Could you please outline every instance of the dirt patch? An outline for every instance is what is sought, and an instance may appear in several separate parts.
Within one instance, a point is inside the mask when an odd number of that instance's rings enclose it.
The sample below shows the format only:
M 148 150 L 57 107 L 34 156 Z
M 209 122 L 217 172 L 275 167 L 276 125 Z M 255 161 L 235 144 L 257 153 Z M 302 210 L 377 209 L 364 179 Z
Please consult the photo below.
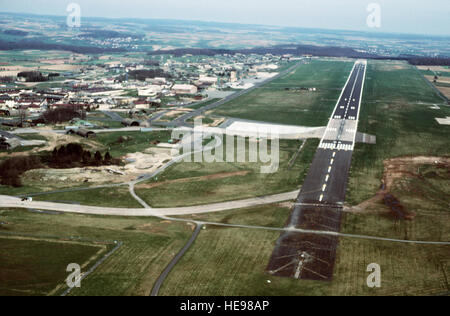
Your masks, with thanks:
M 25 152 L 7 153 L 0 153 L 0 157 L 14 157 L 32 154 L 45 151 L 53 151 L 54 148 L 65 144 L 72 143 L 80 143 L 80 138 L 76 136 L 66 135 L 62 134 L 58 134 L 48 131 L 43 130 L 37 134 L 44 137 L 48 140 L 45 146 L 37 147 Z M 83 144 L 87 144 L 92 148 L 98 148 L 103 149 L 103 146 L 91 140 L 83 140 Z
M 150 173 L 156 170 L 164 164 L 164 162 L 169 161 L 173 158 L 171 154 L 171 149 L 167 148 L 161 148 L 149 148 L 143 152 L 131 153 L 126 155 L 126 160 L 134 162 L 128 163 L 125 167 L 125 171 L 128 173 L 142 174 L 143 172 Z
M 217 127 L 223 123 L 226 119 L 227 118 L 210 118 L 214 121 L 211 123 L 202 123 L 203 126 L 212 127 Z M 198 116 L 194 118 L 194 121 L 199 119 L 203 120 L 202 121 L 206 119 L 206 117 L 204 116 Z
M 71 71 L 78 70 L 82 68 L 83 67 L 79 65 L 63 64 L 53 64 L 51 65 L 43 65 L 40 69 L 46 70 L 57 71 Z
M 415 178 L 420 177 L 413 171 L 420 165 L 450 165 L 450 157 L 432 157 L 418 156 L 416 157 L 405 157 L 390 159 L 384 161 L 384 172 L 382 182 L 382 186 L 375 196 L 368 200 L 367 200 L 356 206 L 350 207 L 345 207 L 344 211 L 351 213 L 385 213 L 390 212 L 389 208 L 379 208 L 380 204 L 386 204 L 386 198 L 389 203 L 389 195 L 396 181 L 403 178 Z M 414 215 L 409 213 L 405 213 L 409 219 L 413 219 Z
M 22 175 L 22 181 L 32 185 L 41 186 L 48 186 L 49 189 L 56 188 L 63 188 L 79 186 L 86 184 L 94 184 L 98 185 L 103 184 L 122 183 L 134 180 L 139 175 L 135 174 L 128 174 L 120 175 L 114 172 L 115 170 L 123 172 L 120 166 L 102 166 L 100 167 L 72 168 L 70 169 L 37 169 L 28 171 Z
M 437 72 L 450 72 L 450 69 L 442 66 L 417 66 L 418 69 L 423 70 L 429 70 Z
M 247 175 L 251 171 L 238 171 L 240 172 L 221 173 L 210 175 L 198 177 L 186 178 L 171 180 L 166 181 L 157 183 L 146 184 L 140 185 L 139 186 L 140 189 L 149 189 L 164 185 L 175 183 L 197 182 L 200 181 L 208 180 L 223 179 L 238 176 L 243 176 Z

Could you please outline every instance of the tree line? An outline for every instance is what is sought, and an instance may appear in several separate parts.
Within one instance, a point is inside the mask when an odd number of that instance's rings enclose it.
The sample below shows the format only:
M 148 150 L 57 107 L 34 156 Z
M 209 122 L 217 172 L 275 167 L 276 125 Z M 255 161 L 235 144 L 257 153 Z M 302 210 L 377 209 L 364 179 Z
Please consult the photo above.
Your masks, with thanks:
M 108 151 L 103 157 L 100 151 L 96 151 L 93 155 L 89 150 L 84 150 L 82 144 L 73 143 L 54 148 L 49 161 L 49 167 L 58 169 L 65 168 L 71 168 L 91 166 L 96 166 L 111 165 L 115 163 L 120 163 L 120 160 L 114 159 Z
M 21 177 L 26 171 L 48 167 L 56 169 L 64 169 L 93 166 L 118 165 L 121 163 L 120 159 L 113 158 L 109 152 L 108 152 L 103 155 L 99 150 L 92 154 L 89 150 L 85 150 L 81 144 L 72 143 L 58 147 L 55 147 L 53 151 L 43 156 L 18 156 L 7 159 L 0 164 L 0 184 L 15 187 L 23 187 Z

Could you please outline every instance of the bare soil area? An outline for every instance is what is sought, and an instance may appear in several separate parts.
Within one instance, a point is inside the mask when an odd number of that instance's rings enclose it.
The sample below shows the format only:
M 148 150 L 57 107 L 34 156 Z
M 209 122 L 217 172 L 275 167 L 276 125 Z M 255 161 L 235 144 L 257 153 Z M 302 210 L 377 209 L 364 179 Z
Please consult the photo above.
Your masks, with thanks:
M 384 161 L 384 172 L 382 181 L 383 185 L 382 186 L 375 196 L 370 199 L 365 201 L 358 205 L 353 207 L 345 207 L 344 211 L 352 213 L 388 213 L 390 209 L 378 207 L 383 203 L 384 197 L 389 194 L 394 185 L 397 180 L 408 177 L 417 177 L 417 175 L 412 171 L 419 166 L 425 164 L 446 165 L 450 164 L 450 157 L 432 157 L 419 156 L 415 157 L 404 157 L 391 159 Z

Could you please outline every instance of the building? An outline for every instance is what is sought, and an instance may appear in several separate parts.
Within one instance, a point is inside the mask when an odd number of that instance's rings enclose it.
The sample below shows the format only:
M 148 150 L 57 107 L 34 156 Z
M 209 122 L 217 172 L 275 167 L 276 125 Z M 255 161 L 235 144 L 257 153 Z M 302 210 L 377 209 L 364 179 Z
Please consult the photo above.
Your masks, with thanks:
M 135 120 L 128 118 L 126 120 L 125 118 L 122 122 L 123 125 L 129 127 L 139 127 L 141 123 L 141 121 L 139 120 Z
M 217 77 L 211 77 L 200 75 L 198 82 L 201 85 L 213 85 L 217 83 L 218 79 Z
M 149 97 L 153 97 L 162 92 L 163 88 L 162 86 L 158 85 L 149 85 L 142 89 L 138 89 L 138 95 L 140 96 Z
M 193 85 L 183 84 L 175 84 L 172 88 L 172 92 L 176 94 L 195 94 L 198 92 L 198 88 L 197 87 Z
M 71 129 L 66 133 L 69 134 L 75 134 L 82 137 L 87 138 L 94 138 L 96 137 L 96 133 L 94 131 L 90 131 L 85 129 Z

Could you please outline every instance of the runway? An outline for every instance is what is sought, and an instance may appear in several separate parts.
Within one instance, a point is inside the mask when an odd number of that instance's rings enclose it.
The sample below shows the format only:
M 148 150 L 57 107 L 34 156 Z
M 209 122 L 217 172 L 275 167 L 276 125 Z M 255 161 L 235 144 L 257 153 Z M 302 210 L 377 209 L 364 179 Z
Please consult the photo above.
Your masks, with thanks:
M 335 232 L 340 231 L 342 209 L 345 198 L 352 156 L 356 138 L 359 115 L 367 65 L 366 61 L 357 61 L 354 66 L 330 119 L 326 130 L 318 148 L 294 208 L 287 223 L 287 227 L 301 228 L 307 230 L 325 230 Z M 299 279 L 306 279 L 330 281 L 333 275 L 338 240 L 338 236 L 321 236 L 310 234 L 301 234 L 293 232 L 286 232 L 279 238 L 267 268 L 268 273 L 278 276 L 291 277 Z

